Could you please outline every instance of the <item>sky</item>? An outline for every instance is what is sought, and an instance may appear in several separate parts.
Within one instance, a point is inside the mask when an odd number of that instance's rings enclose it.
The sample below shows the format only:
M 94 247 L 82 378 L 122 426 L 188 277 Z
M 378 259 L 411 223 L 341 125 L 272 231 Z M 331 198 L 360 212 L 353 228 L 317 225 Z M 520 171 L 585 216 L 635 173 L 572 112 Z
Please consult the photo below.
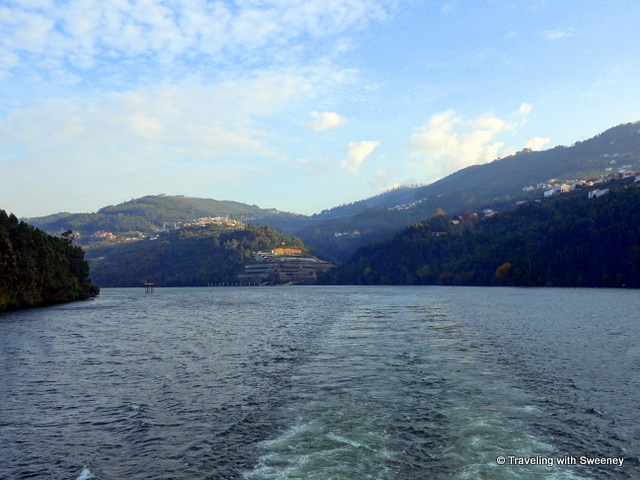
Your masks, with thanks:
M 528 147 L 540 150 L 584 140 L 616 125 L 640 120 L 640 2 L 634 0 L 223 0 L 0 0 L 0 208 L 24 218 L 65 211 L 86 212 L 151 194 L 183 195 L 236 201 L 305 214 L 367 198 L 399 185 L 427 185 L 467 166 L 485 163 Z

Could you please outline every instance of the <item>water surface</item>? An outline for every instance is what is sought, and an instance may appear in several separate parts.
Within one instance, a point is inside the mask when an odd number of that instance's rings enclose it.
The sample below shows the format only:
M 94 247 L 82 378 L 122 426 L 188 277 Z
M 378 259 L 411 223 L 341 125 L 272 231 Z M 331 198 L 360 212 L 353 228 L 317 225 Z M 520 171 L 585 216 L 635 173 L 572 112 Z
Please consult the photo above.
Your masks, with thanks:
M 640 298 L 635 291 L 611 290 L 417 287 L 324 287 L 248 288 L 157 289 L 146 296 L 143 289 L 107 289 L 94 301 L 10 313 L 0 316 L 0 478 L 85 479 L 214 479 L 219 480 L 330 479 L 640 479 L 640 413 L 638 397 L 640 390 Z M 624 459 L 624 465 L 580 466 L 581 458 Z M 519 459 L 534 459 L 539 465 L 510 464 Z M 558 465 L 557 459 L 576 459 L 576 465 Z M 504 455 L 506 466 L 495 461 Z

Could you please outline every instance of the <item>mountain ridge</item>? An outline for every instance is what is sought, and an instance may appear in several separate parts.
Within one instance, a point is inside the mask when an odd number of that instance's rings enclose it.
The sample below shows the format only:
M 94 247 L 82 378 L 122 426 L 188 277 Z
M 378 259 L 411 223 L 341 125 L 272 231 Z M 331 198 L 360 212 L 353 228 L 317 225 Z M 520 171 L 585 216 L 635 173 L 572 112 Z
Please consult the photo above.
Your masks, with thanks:
M 640 223 L 637 213 L 640 208 L 640 183 L 629 178 L 599 195 L 559 196 L 521 206 L 516 209 L 480 219 L 476 217 L 458 218 L 440 215 L 407 227 L 386 240 L 361 247 L 352 257 L 327 275 L 325 282 L 333 284 L 466 285 L 597 287 L 617 287 L 640 288 Z
M 165 228 L 167 223 L 190 221 L 200 216 L 227 215 L 244 222 L 263 224 L 298 236 L 310 247 L 332 260 L 344 260 L 365 244 L 386 238 L 410 224 L 428 218 L 440 209 L 450 214 L 496 209 L 510 208 L 514 203 L 542 197 L 542 191 L 526 192 L 522 189 L 546 183 L 552 177 L 571 179 L 606 176 L 613 173 L 613 169 L 625 164 L 640 171 L 640 122 L 632 122 L 613 127 L 587 140 L 577 142 L 570 146 L 559 146 L 543 151 L 525 150 L 486 164 L 469 166 L 429 185 L 400 187 L 356 202 L 331 208 L 310 216 L 231 201 L 223 201 L 178 195 L 149 195 L 118 204 L 104 207 L 95 213 L 73 214 L 60 213 L 25 220 L 50 233 L 72 230 L 86 236 L 100 230 L 124 232 L 131 231 L 153 232 Z

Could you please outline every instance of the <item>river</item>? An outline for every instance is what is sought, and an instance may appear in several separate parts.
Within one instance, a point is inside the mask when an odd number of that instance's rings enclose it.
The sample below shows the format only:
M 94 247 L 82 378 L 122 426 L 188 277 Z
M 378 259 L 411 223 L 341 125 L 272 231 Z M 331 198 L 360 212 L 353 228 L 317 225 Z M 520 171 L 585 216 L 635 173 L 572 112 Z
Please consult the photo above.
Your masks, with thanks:
M 320 480 L 638 479 L 640 475 L 640 296 L 637 291 L 619 290 L 428 287 L 298 287 L 157 288 L 148 295 L 141 289 L 106 289 L 93 301 L 0 314 L 0 479 L 110 480 L 150 479 L 227 480 L 315 479 Z

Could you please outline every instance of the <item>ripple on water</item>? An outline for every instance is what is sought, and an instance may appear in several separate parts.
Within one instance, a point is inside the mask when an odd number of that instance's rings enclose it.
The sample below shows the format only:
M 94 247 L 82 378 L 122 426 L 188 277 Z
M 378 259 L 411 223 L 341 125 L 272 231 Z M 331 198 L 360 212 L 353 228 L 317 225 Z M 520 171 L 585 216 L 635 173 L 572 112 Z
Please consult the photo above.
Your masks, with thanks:
M 0 391 L 4 400 L 3 408 L 0 476 L 9 480 L 28 478 L 172 479 L 261 480 L 288 478 L 334 480 L 503 479 L 548 480 L 589 479 L 604 480 L 640 478 L 637 462 L 620 470 L 496 464 L 497 455 L 557 457 L 566 454 L 638 456 L 637 357 L 637 300 L 609 291 L 619 308 L 613 317 L 592 302 L 595 297 L 612 304 L 606 292 L 545 291 L 496 289 L 313 287 L 284 289 L 157 289 L 155 295 L 141 296 L 137 290 L 106 290 L 94 303 L 12 313 L 0 321 Z M 577 314 L 560 320 L 549 315 L 549 305 L 563 304 L 562 315 Z

